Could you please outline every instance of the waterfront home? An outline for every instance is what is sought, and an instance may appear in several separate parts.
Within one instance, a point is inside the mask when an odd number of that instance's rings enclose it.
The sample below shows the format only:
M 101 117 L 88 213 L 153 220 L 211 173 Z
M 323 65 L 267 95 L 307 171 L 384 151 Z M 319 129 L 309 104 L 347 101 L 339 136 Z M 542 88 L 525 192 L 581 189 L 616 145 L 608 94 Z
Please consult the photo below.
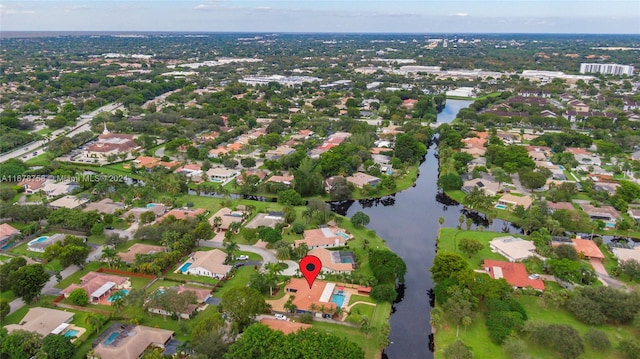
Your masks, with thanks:
M 523 289 L 529 287 L 542 292 L 545 288 L 544 283 L 541 279 L 533 279 L 528 276 L 525 265 L 522 263 L 518 263 L 490 260 L 485 259 L 484 262 L 485 271 L 489 274 L 492 279 L 503 279 L 513 287 Z
M 344 230 L 337 227 L 325 227 L 317 229 L 305 230 L 303 234 L 304 239 L 299 240 L 295 240 L 294 245 L 297 247 L 304 243 L 308 246 L 309 249 L 320 248 L 341 247 L 345 246 L 347 241 L 353 237 Z
M 489 242 L 491 250 L 500 254 L 506 258 L 511 262 L 521 261 L 522 260 L 535 255 L 535 246 L 532 241 L 524 240 L 520 238 L 509 236 L 495 238 Z
M 509 208 L 513 208 L 520 205 L 524 207 L 525 210 L 530 208 L 534 200 L 529 196 L 518 196 L 511 194 L 507 193 L 500 197 L 498 201 L 498 205 L 505 206 Z
M 581 203 L 580 206 L 585 213 L 593 220 L 603 220 L 607 229 L 615 227 L 616 223 L 621 217 L 621 216 L 617 210 L 611 206 L 606 206 L 596 207 L 590 204 L 586 203 Z
M 311 328 L 312 326 L 311 324 L 307 324 L 276 319 L 270 318 L 260 318 L 260 323 L 267 326 L 271 329 L 283 332 L 285 335 L 298 332 L 299 330 L 303 330 Z
M 365 185 L 374 186 L 381 180 L 377 177 L 373 176 L 360 172 L 356 172 L 350 176 L 346 177 L 347 182 L 352 183 L 355 187 L 359 188 L 363 188 Z
M 352 252 L 333 251 L 323 248 L 314 248 L 308 252 L 308 255 L 313 255 L 317 257 L 321 260 L 323 272 L 332 273 L 351 273 L 355 268 L 355 259 Z
M 207 180 L 213 182 L 226 182 L 232 179 L 241 173 L 237 170 L 233 169 L 229 169 L 222 167 L 215 167 L 209 169 L 206 173 Z
M 326 313 L 331 313 L 338 304 L 332 301 L 334 292 L 336 289 L 336 283 L 319 280 L 315 280 L 310 288 L 308 282 L 303 278 L 291 278 L 290 282 L 285 287 L 285 296 L 294 295 L 293 304 L 297 307 L 297 312 L 302 314 L 306 313 L 313 314 L 320 316 L 319 308 L 323 307 L 326 308 Z M 344 296 L 340 298 L 338 299 L 344 299 Z
M 0 246 L 6 244 L 8 241 L 17 236 L 20 235 L 21 232 L 17 229 L 8 224 L 4 223 L 3 223 L 1 224 L 0 225 Z

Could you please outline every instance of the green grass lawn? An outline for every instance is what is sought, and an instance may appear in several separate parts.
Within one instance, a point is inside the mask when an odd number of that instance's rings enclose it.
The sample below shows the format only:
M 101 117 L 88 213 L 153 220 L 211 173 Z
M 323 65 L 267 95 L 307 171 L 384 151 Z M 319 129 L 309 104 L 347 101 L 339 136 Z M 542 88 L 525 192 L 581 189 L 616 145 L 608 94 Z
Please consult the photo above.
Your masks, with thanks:
M 468 261 L 472 268 L 478 268 L 481 266 L 483 259 L 506 260 L 502 255 L 492 252 L 488 242 L 497 237 L 508 235 L 504 233 L 494 232 L 486 232 L 459 230 L 451 228 L 442 228 L 440 231 L 440 235 L 438 245 L 439 250 L 442 251 L 452 252 L 461 254 Z M 459 250 L 457 246 L 462 238 L 475 239 L 484 245 L 483 249 L 474 255 L 470 257 Z
M 48 153 L 43 153 L 39 155 L 38 156 L 29 158 L 24 162 L 29 166 L 45 166 L 50 164 L 52 159 L 49 155 Z
M 0 261 L 11 260 L 9 259 L 13 258 L 12 256 L 8 256 L 0 254 Z
M 17 298 L 12 290 L 6 290 L 8 291 L 0 292 L 0 299 L 3 299 L 9 302 L 10 302 Z
M 350 305 L 356 302 L 360 302 L 375 303 L 375 301 L 369 297 L 367 296 L 355 295 L 351 295 L 348 305 Z
M 42 258 L 42 253 L 30 251 L 27 250 L 28 246 L 27 242 L 25 242 L 17 246 L 12 247 L 9 251 L 11 253 L 18 255 L 25 256 L 31 258 Z
M 227 292 L 235 288 L 241 288 L 245 286 L 249 283 L 250 276 L 256 271 L 253 266 L 244 266 L 237 269 L 235 275 L 230 279 L 222 283 L 216 290 L 213 294 L 214 297 L 220 298 Z
M 328 323 L 322 322 L 314 322 L 313 327 L 323 332 L 344 338 L 356 344 L 364 350 L 365 354 L 365 358 L 370 359 L 375 358 L 379 358 L 379 349 L 378 344 L 379 342 L 376 337 L 376 330 L 372 331 L 368 338 L 356 327 L 352 327 Z
M 346 320 L 355 324 L 359 324 L 361 319 L 366 316 L 370 322 L 372 320 L 375 306 L 364 304 L 357 304 L 352 307 L 348 316 Z

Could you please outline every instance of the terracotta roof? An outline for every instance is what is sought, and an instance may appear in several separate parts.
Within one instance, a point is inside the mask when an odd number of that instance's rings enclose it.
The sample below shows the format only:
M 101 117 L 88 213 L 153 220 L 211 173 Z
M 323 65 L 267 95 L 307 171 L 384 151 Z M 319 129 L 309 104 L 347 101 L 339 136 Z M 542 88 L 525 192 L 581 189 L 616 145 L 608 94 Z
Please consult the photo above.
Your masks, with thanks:
M 551 202 L 547 202 L 547 208 L 555 210 L 575 210 L 575 209 L 571 203 L 567 202 L 556 202 L 558 203 Z
M 525 265 L 521 263 L 507 262 L 484 259 L 484 264 L 485 268 L 493 279 L 503 278 L 511 285 L 522 288 L 531 287 L 538 290 L 544 290 L 545 286 L 543 281 L 538 279 L 539 280 L 530 279 L 528 276 Z
M 307 324 L 287 321 L 274 319 L 270 318 L 264 318 L 260 320 L 261 324 L 265 325 L 274 330 L 282 331 L 285 334 L 289 334 L 294 333 L 300 330 L 304 330 L 312 327 L 312 324 Z
M 28 178 L 23 180 L 18 183 L 19 186 L 23 187 L 27 187 L 32 190 L 36 190 L 41 188 L 44 184 L 46 182 L 46 178 L 42 177 L 38 177 L 34 178 Z
M 316 280 L 310 289 L 306 280 L 302 278 L 292 278 L 289 284 L 284 288 L 287 292 L 286 297 L 291 294 L 295 296 L 293 303 L 300 310 L 309 311 L 312 303 L 319 307 L 323 305 L 327 308 L 333 309 L 336 305 L 334 302 L 319 302 L 326 286 L 331 283 L 320 280 Z M 291 292 L 295 290 L 295 293 Z
M 114 275 L 101 273 L 92 271 L 87 273 L 86 275 L 81 278 L 81 284 L 71 284 L 66 288 L 61 291 L 61 293 L 66 295 L 70 294 L 74 290 L 78 288 L 82 288 L 90 295 L 98 289 L 108 282 L 112 282 L 116 284 L 116 286 L 120 286 L 126 283 L 130 278 Z
M 10 237 L 15 235 L 20 234 L 20 231 L 17 229 L 8 224 L 4 223 L 3 223 L 1 224 L 0 225 L 0 239 L 2 239 Z
M 299 246 L 300 244 L 305 243 L 310 248 L 314 248 L 320 246 L 337 246 L 335 245 L 344 246 L 346 243 L 346 239 L 336 234 L 336 230 L 334 230 L 327 228 L 320 228 L 318 229 L 305 230 L 303 234 L 304 239 L 295 241 L 295 246 Z
M 133 263 L 135 260 L 137 254 L 152 254 L 156 253 L 165 252 L 166 248 L 161 246 L 151 245 L 139 243 L 136 243 L 127 250 L 127 252 L 117 254 L 124 262 L 129 263 Z
M 586 257 L 593 258 L 604 259 L 605 257 L 595 242 L 591 240 L 587 240 L 576 238 L 572 239 L 572 241 L 575 245 L 576 252 L 581 253 Z

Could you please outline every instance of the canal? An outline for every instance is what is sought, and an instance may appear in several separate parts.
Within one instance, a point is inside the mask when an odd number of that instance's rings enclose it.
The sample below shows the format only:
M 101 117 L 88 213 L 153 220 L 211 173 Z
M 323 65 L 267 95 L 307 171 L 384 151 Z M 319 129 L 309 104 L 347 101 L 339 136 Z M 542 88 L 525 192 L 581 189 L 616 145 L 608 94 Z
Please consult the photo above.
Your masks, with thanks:
M 460 213 L 474 220 L 475 225 L 487 225 L 483 217 L 467 211 L 462 206 L 451 200 L 440 192 L 437 185 L 438 170 L 437 145 L 431 145 L 424 161 L 420 166 L 420 173 L 415 186 L 390 197 L 377 200 L 352 201 L 333 207 L 337 212 L 350 216 L 357 211 L 363 211 L 370 216 L 371 221 L 368 227 L 375 230 L 380 237 L 384 239 L 391 250 L 403 258 L 407 266 L 405 285 L 399 289 L 399 297 L 393 307 L 393 313 L 390 319 L 391 331 L 390 344 L 385 350 L 386 357 L 392 359 L 433 358 L 433 354 L 429 349 L 429 336 L 431 332 L 429 321 L 430 305 L 428 291 L 433 287 L 429 271 L 436 252 L 436 240 L 440 216 L 445 218 L 444 227 L 457 227 Z M 438 115 L 438 122 L 452 122 L 459 110 L 470 105 L 473 101 L 447 100 L 446 108 Z M 498 220 L 494 222 L 494 230 L 499 230 L 507 223 Z

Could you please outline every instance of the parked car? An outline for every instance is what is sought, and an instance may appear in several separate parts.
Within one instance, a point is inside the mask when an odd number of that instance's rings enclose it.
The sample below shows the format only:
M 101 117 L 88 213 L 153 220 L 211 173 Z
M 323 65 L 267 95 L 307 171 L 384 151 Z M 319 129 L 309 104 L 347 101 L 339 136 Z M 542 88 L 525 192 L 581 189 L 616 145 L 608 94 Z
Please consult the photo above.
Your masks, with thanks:
M 288 320 L 286 316 L 282 314 L 275 314 L 275 318 L 278 320 L 284 320 L 284 321 Z
M 247 260 L 250 258 L 246 255 L 238 255 L 240 256 L 236 256 L 236 260 Z
M 533 280 L 539 279 L 539 275 L 534 273 L 530 275 L 529 274 L 529 278 Z

